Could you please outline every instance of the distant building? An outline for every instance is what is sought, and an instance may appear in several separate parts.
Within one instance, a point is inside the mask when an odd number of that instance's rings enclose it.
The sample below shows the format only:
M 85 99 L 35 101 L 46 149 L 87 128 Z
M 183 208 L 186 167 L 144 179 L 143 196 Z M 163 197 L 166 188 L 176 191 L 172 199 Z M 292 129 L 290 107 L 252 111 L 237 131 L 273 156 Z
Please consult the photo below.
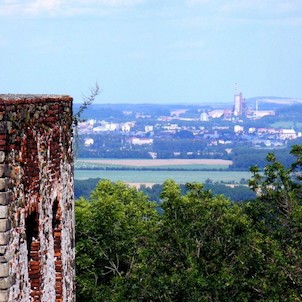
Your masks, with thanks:
M 224 115 L 224 119 L 230 119 L 232 115 L 232 111 L 229 109 L 225 109 L 224 112 L 223 117 Z
M 149 138 L 143 138 L 133 137 L 131 140 L 131 144 L 136 145 L 152 145 L 153 143 L 153 139 Z
M 242 93 L 238 91 L 237 82 L 235 85 L 234 103 L 234 107 L 233 114 L 236 116 L 241 116 L 243 113 L 243 100 Z
M 294 129 L 281 129 L 279 135 L 280 139 L 296 139 L 297 137 L 297 135 Z
M 154 126 L 152 125 L 146 125 L 145 128 L 145 132 L 153 132 L 154 128 Z
M 118 123 L 111 123 L 102 121 L 100 126 L 97 126 L 93 128 L 93 132 L 97 132 L 110 131 L 115 131 L 119 129 L 120 128 Z
M 129 123 L 125 123 L 121 125 L 121 131 L 124 132 L 130 132 L 131 129 L 131 125 Z
M 273 116 L 275 115 L 275 111 L 271 110 L 256 110 L 254 113 L 254 118 L 261 118 L 265 116 L 271 115 Z
M 234 128 L 234 132 L 237 133 L 242 133 L 244 131 L 244 127 L 239 125 L 235 125 Z
M 87 146 L 85 147 L 90 146 L 94 144 L 94 140 L 91 138 L 87 138 L 86 140 L 85 138 L 84 145 Z
M 202 112 L 200 118 L 201 121 L 209 121 L 209 116 L 206 112 Z
M 223 116 L 224 112 L 224 110 L 213 110 L 209 112 L 208 115 L 209 117 L 214 118 L 221 118 Z
M 170 115 L 174 117 L 178 117 L 182 114 L 186 113 L 188 110 L 189 109 L 179 109 L 171 111 Z

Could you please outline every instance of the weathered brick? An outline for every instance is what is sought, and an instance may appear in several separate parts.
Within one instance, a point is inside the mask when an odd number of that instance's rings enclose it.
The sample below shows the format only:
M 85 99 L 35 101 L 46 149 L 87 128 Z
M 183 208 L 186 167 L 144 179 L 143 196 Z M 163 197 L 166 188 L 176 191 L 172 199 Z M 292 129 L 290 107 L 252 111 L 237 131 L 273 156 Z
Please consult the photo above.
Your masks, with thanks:
M 7 178 L 0 178 L 0 191 L 6 190 L 7 188 L 8 181 Z
M 11 276 L 8 277 L 0 278 L 0 293 L 2 289 L 3 290 L 10 288 L 14 283 L 14 278 Z
M 16 285 L 8 283 L 8 279 L 0 278 L 0 290 L 9 287 L 13 287 L 11 301 L 45 301 L 51 294 L 57 302 L 69 302 L 74 301 L 74 282 L 61 283 L 66 278 L 73 280 L 73 270 L 74 248 L 66 248 L 73 239 L 73 233 L 74 221 L 70 220 L 72 207 L 64 207 L 62 211 L 59 205 L 55 215 L 56 219 L 61 222 L 54 232 L 49 232 L 52 226 L 54 203 L 74 199 L 67 187 L 72 187 L 72 126 L 72 99 L 67 96 L 0 95 L 0 262 L 4 275 L 8 260 L 10 269 L 8 273 L 25 278 L 16 281 Z M 42 283 L 44 279 L 50 280 L 54 287 L 48 292 L 42 291 Z M 55 273 L 44 269 L 51 262 L 55 267 Z M 22 291 L 18 290 L 23 286 L 22 282 L 29 286 L 28 290 Z M 70 173 L 70 177 L 62 177 L 61 172 Z M 54 250 L 50 252 L 44 248 L 51 245 Z M 32 240 L 28 251 L 25 250 L 29 243 L 25 240 Z M 23 245 L 21 250 L 17 249 L 19 242 Z M 26 256 L 30 259 L 29 263 L 25 262 Z M 35 224 L 27 228 L 29 223 Z M 52 245 L 48 243 L 52 241 Z M 63 262 L 67 264 L 63 266 Z
M 7 248 L 7 246 L 3 245 L 5 246 L 0 246 L 0 255 L 2 255 L 2 256 L 6 254 Z
M 7 263 L 0 263 L 0 279 L 3 278 L 5 278 L 9 276 L 9 264 Z
M 7 232 L 6 232 L 1 233 L 0 231 L 0 246 L 7 245 L 9 241 L 10 237 L 10 233 L 8 230 Z
M 8 218 L 8 206 L 4 205 L 0 205 L 0 219 L 4 218 Z
M 6 134 L 7 132 L 7 123 L 6 121 L 2 121 L 2 120 L 1 118 L 0 125 L 0 134 Z M 1 115 L 3 116 L 1 112 L 0 117 Z
M 10 193 L 8 192 L 0 192 L 0 205 L 7 205 L 9 203 L 10 199 Z
M 0 290 L 0 302 L 8 302 L 9 294 L 8 295 L 8 290 Z
M 11 223 L 10 219 L 0 219 L 0 232 L 5 232 L 11 229 Z
M 4 151 L 0 151 L 0 163 L 3 163 L 5 160 L 5 152 Z
M 5 175 L 5 169 L 6 171 L 5 166 L 4 164 L 0 164 L 0 178 L 3 177 L 4 173 Z

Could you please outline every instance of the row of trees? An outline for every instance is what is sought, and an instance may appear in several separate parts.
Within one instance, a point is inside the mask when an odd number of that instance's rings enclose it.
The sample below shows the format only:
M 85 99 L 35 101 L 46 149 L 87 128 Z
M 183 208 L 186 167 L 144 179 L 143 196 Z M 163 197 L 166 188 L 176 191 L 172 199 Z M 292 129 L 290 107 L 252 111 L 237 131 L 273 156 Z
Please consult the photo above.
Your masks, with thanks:
M 209 179 L 204 182 L 204 188 L 211 191 L 214 195 L 224 195 L 232 201 L 238 202 L 255 198 L 255 193 L 246 186 L 247 181 L 243 178 L 240 182 L 240 185 L 231 186 L 226 184 L 218 183 L 214 183 Z M 94 179 L 80 180 L 75 179 L 75 186 L 74 190 L 75 198 L 77 199 L 81 197 L 89 198 L 92 192 L 95 188 L 97 184 L 101 179 L 99 178 L 92 178 Z M 141 191 L 149 197 L 149 200 L 161 204 L 161 198 L 160 198 L 163 187 L 163 184 L 155 184 L 149 188 L 142 184 L 139 188 L 139 191 Z M 185 185 L 181 184 L 180 187 L 182 193 L 185 194 L 187 190 Z
M 187 193 L 182 194 L 180 187 L 172 180 L 167 180 L 164 185 L 161 194 L 163 212 L 158 213 L 156 204 L 149 201 L 146 195 L 121 183 L 99 182 L 89 199 L 82 198 L 76 202 L 76 245 L 78 301 L 302 301 L 302 251 L 301 247 L 302 229 L 301 175 L 302 159 L 302 146 L 294 146 L 291 152 L 295 159 L 290 168 L 285 168 L 272 153 L 267 156 L 268 163 L 262 175 L 257 166 L 252 167 L 253 176 L 249 183 L 251 188 L 260 195 L 254 200 L 235 204 L 222 195 L 215 196 L 200 183 L 187 183 Z

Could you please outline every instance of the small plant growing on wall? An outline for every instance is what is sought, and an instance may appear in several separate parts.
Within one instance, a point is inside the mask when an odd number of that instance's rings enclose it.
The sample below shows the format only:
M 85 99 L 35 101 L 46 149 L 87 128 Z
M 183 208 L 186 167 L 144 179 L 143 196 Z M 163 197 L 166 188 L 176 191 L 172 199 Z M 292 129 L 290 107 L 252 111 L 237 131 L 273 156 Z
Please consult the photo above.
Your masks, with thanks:
M 84 95 L 83 96 L 83 103 L 80 107 L 77 113 L 74 114 L 73 118 L 74 126 L 77 127 L 79 122 L 83 122 L 85 120 L 81 117 L 83 113 L 91 104 L 92 104 L 101 91 L 99 86 L 97 82 L 96 82 L 94 87 L 90 89 L 90 93 L 88 96 Z
M 100 94 L 101 90 L 98 83 L 96 82 L 94 87 L 90 89 L 90 93 L 88 96 L 84 95 L 83 96 L 83 102 L 78 111 L 73 115 L 74 135 L 75 138 L 74 143 L 74 155 L 76 155 L 78 148 L 78 126 L 80 122 L 84 122 L 85 120 L 82 116 L 83 112 L 91 105 L 99 94 Z

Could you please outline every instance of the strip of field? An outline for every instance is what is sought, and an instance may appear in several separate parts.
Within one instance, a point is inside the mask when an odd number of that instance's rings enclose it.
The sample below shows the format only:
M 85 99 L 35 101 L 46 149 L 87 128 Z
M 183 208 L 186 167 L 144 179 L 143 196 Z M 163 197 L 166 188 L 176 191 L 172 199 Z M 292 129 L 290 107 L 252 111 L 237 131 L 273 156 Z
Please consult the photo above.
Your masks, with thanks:
M 172 171 L 126 171 L 117 171 L 95 170 L 75 170 L 75 179 L 82 180 L 92 178 L 97 178 L 108 179 L 112 181 L 121 181 L 126 183 L 145 184 L 159 184 L 163 183 L 166 179 L 174 179 L 177 183 L 196 182 L 204 182 L 209 179 L 215 182 L 235 183 L 239 183 L 243 179 L 248 179 L 252 176 L 250 172 L 240 171 Z
M 170 168 L 184 166 L 182 167 L 207 166 L 213 166 L 219 168 L 223 166 L 227 167 L 233 163 L 229 160 L 217 159 L 77 159 L 76 164 L 80 166 L 85 164 L 103 165 L 121 167 L 172 167 Z

